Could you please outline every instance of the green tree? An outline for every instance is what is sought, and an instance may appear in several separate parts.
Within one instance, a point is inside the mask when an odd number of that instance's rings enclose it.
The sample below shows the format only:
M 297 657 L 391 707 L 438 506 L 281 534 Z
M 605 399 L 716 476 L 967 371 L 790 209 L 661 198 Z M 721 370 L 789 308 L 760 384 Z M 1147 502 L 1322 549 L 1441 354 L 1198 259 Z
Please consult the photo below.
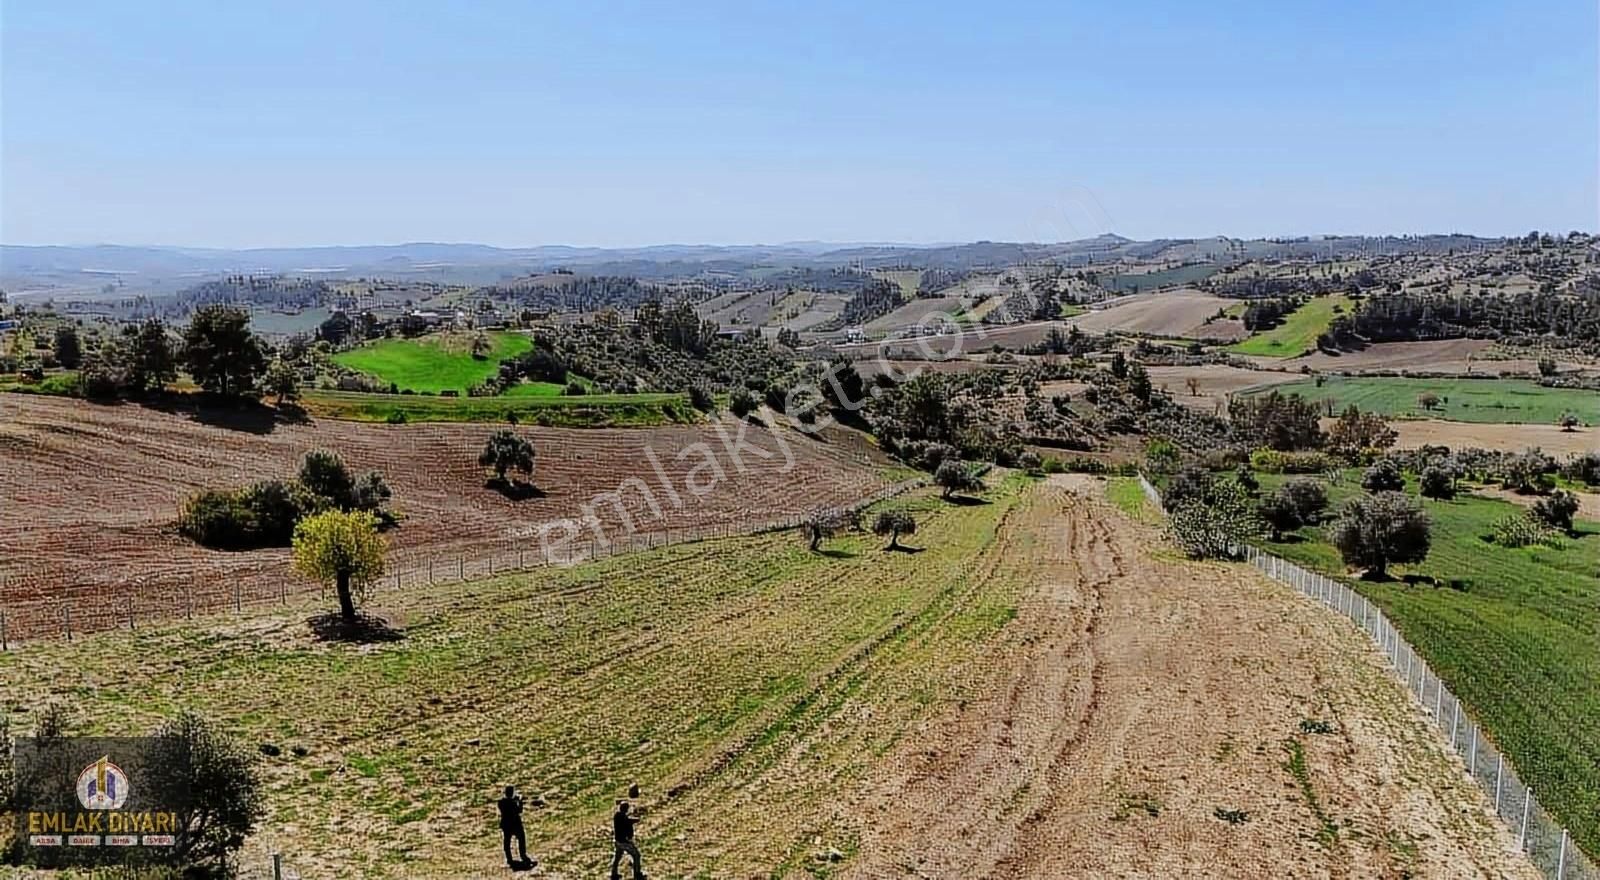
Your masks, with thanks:
M 1391 459 L 1380 459 L 1364 472 L 1361 484 L 1364 490 L 1372 493 L 1387 492 L 1401 492 L 1404 488 L 1404 478 L 1398 466 Z
M 225 305 L 207 305 L 196 310 L 184 335 L 183 363 L 186 369 L 203 390 L 228 398 L 251 394 L 267 367 L 264 345 L 249 329 L 249 315 L 244 309 Z
M 66 369 L 76 369 L 81 365 L 83 358 L 81 343 L 76 328 L 66 324 L 56 327 L 53 349 L 57 364 Z
M 739 388 L 733 392 L 730 398 L 729 410 L 738 418 L 746 418 L 755 412 L 759 407 L 759 403 L 752 392 L 745 388 Z
M 228 876 L 231 856 L 240 849 L 266 812 L 262 783 L 249 750 L 198 715 L 185 713 L 159 727 L 151 739 L 155 760 L 150 761 L 153 789 L 172 793 L 171 803 L 181 804 L 177 827 L 189 830 L 178 837 L 174 856 L 181 864 L 209 868 L 212 875 Z
M 178 358 L 164 324 L 161 320 L 152 318 L 141 323 L 133 336 L 126 355 L 126 384 L 130 391 L 140 394 L 150 390 L 159 390 L 176 379 Z
M 1533 516 L 1552 528 L 1570 533 L 1573 528 L 1573 520 L 1580 507 L 1580 503 L 1576 494 L 1566 490 L 1558 489 L 1548 496 L 1535 501 L 1531 509 Z
M 1294 501 L 1280 488 L 1265 495 L 1258 504 L 1258 515 L 1270 532 L 1270 539 L 1275 542 L 1281 540 L 1283 533 L 1295 530 L 1304 524 Z
M 280 358 L 275 358 L 265 373 L 264 388 L 276 397 L 277 404 L 281 406 L 285 401 L 291 401 L 299 397 L 300 375 L 293 365 Z
M 1420 494 L 1427 498 L 1439 500 L 1447 500 L 1453 498 L 1456 493 L 1455 479 L 1449 471 L 1442 467 L 1430 465 L 1423 470 L 1420 476 Z
M 1348 501 L 1330 530 L 1329 539 L 1338 549 L 1345 564 L 1350 567 L 1365 569 L 1368 575 L 1382 578 L 1390 565 L 1419 562 L 1426 558 L 1431 544 L 1431 521 L 1416 501 L 1399 492 L 1380 492 L 1374 495 L 1357 497 Z
M 341 616 L 347 624 L 355 621 L 357 603 L 365 598 L 366 591 L 384 572 L 386 545 L 378 530 L 379 519 L 369 512 L 330 510 L 304 518 L 296 526 L 292 544 L 294 567 L 312 580 L 334 584 L 339 603 Z
M 873 523 L 873 532 L 880 536 L 889 535 L 891 540 L 886 550 L 894 550 L 901 549 L 897 539 L 903 534 L 908 535 L 914 534 L 916 530 L 916 520 L 909 512 L 902 510 L 886 510 L 880 512 Z
M 507 479 L 507 472 L 511 470 L 519 471 L 525 475 L 531 475 L 535 464 L 536 452 L 531 442 L 508 428 L 493 433 L 488 439 L 479 457 L 480 466 L 491 468 L 498 482 L 505 483 Z
M 839 509 L 826 509 L 815 512 L 808 518 L 805 527 L 810 550 L 814 552 L 818 550 L 823 539 L 832 537 L 859 526 L 859 517 L 854 511 Z
M 966 463 L 956 459 L 947 459 L 940 463 L 934 475 L 934 483 L 942 488 L 942 497 L 949 501 L 955 493 L 979 491 L 983 489 L 983 483 Z

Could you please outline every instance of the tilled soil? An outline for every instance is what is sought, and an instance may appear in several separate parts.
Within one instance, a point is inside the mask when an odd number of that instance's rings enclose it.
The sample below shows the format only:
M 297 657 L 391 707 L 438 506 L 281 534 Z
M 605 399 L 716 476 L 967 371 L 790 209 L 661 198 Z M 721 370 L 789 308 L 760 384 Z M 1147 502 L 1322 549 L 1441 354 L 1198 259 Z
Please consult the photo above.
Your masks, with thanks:
M 987 697 L 941 715 L 884 759 L 843 816 L 861 831 L 860 851 L 845 876 L 954 878 L 1083 877 L 1536 877 L 1486 803 L 1360 634 L 1287 590 L 1242 567 L 1186 562 L 1164 551 L 1154 530 L 1121 517 L 1097 499 L 1094 483 L 1077 478 L 1053 485 L 1059 517 L 1030 524 L 1049 536 L 1036 562 L 1039 582 L 992 662 Z
M 116 627 L 135 621 L 278 597 L 308 587 L 290 573 L 287 549 L 225 552 L 200 548 L 177 533 L 175 523 L 182 500 L 204 488 L 238 488 L 258 480 L 293 477 L 306 452 L 333 449 L 356 471 L 379 470 L 393 489 L 392 507 L 405 518 L 391 534 L 390 566 L 413 578 L 473 576 L 539 559 L 547 546 L 555 558 L 582 558 L 611 541 L 680 538 L 711 530 L 743 531 L 797 517 L 821 507 L 852 503 L 888 485 L 884 457 L 852 431 L 829 431 L 816 440 L 788 430 L 751 426 L 725 418 L 709 425 L 635 429 L 519 429 L 537 448 L 536 497 L 514 500 L 489 487 L 477 459 L 488 435 L 506 425 L 468 424 L 375 425 L 329 420 L 299 424 L 240 418 L 202 420 L 193 414 L 132 405 L 103 406 L 62 398 L 0 393 L 0 590 L 10 639 Z M 569 539 L 563 520 L 583 518 L 591 505 L 595 524 L 575 523 L 579 536 Z

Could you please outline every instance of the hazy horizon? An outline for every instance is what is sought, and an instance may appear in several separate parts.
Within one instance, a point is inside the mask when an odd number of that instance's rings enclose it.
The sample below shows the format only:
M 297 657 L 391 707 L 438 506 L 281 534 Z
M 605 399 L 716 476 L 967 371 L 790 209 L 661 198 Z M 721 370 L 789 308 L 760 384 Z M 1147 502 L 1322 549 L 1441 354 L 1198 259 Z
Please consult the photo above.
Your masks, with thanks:
M 121 244 L 245 250 L 458 241 L 500 247 L 638 248 L 673 242 L 891 242 L 913 246 L 979 241 L 1062 242 L 1113 232 L 1132 239 L 1465 233 L 1493 237 L 1596 229 L 1600 120 L 1594 4 L 1564 0 L 1525 9 L 1471 1 L 1439 11 L 1368 2 L 1282 6 L 1251 1 L 1207 9 L 1160 0 L 1102 8 L 1059 4 L 925 5 L 910 11 L 829 3 L 795 10 L 712 4 L 683 9 L 480 3 L 399 11 L 383 3 L 174 4 L 159 15 L 118 3 L 53 4 L 23 0 L 0 6 L 0 242 L 17 245 Z

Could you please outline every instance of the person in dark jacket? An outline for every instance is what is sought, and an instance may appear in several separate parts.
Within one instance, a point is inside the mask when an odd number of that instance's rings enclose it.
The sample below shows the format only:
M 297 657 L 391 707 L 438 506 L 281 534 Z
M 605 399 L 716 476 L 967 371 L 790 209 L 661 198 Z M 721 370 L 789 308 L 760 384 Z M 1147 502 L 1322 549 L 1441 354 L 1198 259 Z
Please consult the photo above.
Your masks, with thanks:
M 620 880 L 619 866 L 624 853 L 630 857 L 635 880 L 645 880 L 646 876 L 642 869 L 640 853 L 634 841 L 634 828 L 638 819 L 630 814 L 631 804 L 626 800 L 619 800 L 613 818 L 614 844 L 614 854 L 611 866 L 611 880 Z
M 529 864 L 529 859 L 526 853 L 525 831 L 522 820 L 523 800 L 516 792 L 514 786 L 507 785 L 504 790 L 504 795 L 498 802 L 499 820 L 505 858 L 508 866 L 515 868 Z M 511 842 L 516 839 L 520 861 L 514 861 L 512 857 Z

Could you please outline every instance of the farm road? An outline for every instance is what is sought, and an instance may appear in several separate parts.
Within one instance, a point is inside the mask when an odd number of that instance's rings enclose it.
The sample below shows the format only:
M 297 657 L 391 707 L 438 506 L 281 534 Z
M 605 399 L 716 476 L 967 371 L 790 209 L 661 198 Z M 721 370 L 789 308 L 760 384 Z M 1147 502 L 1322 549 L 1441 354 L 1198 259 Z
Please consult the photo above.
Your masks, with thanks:
M 1280 586 L 1240 566 L 1187 562 L 1164 548 L 1153 529 L 1131 522 L 1101 500 L 1097 482 L 1062 477 L 1043 489 L 1053 496 L 1011 526 L 1039 531 L 1035 588 L 993 659 L 987 696 L 936 718 L 884 760 L 847 810 L 863 832 L 848 877 L 1536 877 L 1509 836 L 1358 632 Z

